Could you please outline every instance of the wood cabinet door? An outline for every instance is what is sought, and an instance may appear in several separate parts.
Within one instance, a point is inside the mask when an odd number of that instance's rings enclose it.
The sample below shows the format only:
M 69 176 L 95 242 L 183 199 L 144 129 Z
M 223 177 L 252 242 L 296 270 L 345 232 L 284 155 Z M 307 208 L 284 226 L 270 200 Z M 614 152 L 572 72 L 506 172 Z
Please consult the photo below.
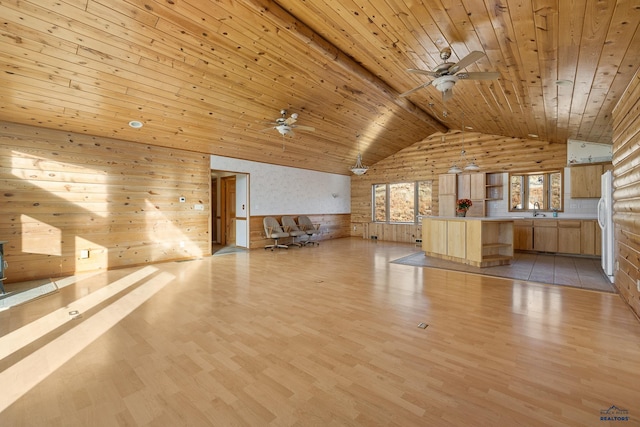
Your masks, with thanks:
M 518 250 L 533 250 L 533 227 L 529 225 L 518 225 L 514 224 L 513 231 L 513 249 Z
M 471 199 L 471 178 L 470 174 L 459 174 L 457 177 L 457 197 L 462 198 Z
M 428 238 L 430 242 L 430 251 L 437 254 L 447 254 L 447 221 L 441 220 L 430 220 L 430 235 Z
M 558 252 L 569 254 L 581 254 L 581 226 L 580 221 L 560 221 L 558 228 Z
M 457 174 L 440 174 L 438 181 L 438 186 L 439 194 L 442 195 L 446 194 L 450 194 L 457 195 Z
M 599 255 L 601 251 L 600 244 L 601 246 L 601 241 L 597 237 L 597 235 L 600 230 L 599 226 L 596 220 L 582 220 L 581 223 L 581 235 L 580 239 L 581 243 L 581 254 L 586 255 Z
M 466 224 L 464 220 L 458 221 L 448 221 L 447 238 L 447 255 L 453 257 L 466 259 Z
M 601 191 L 601 178 L 603 171 L 603 167 L 600 163 L 596 165 L 588 165 L 572 166 L 570 169 L 571 195 L 572 198 L 599 198 Z
M 486 197 L 486 174 L 481 172 L 477 172 L 470 175 L 470 200 L 484 200 Z
M 533 245 L 533 249 L 537 251 L 546 252 L 558 252 L 558 230 L 556 226 L 550 227 L 543 227 L 536 226 L 534 228 Z
M 444 217 L 451 217 L 455 216 L 456 206 L 456 199 L 455 195 L 444 194 L 446 195 L 440 195 L 438 201 L 438 208 L 439 216 Z

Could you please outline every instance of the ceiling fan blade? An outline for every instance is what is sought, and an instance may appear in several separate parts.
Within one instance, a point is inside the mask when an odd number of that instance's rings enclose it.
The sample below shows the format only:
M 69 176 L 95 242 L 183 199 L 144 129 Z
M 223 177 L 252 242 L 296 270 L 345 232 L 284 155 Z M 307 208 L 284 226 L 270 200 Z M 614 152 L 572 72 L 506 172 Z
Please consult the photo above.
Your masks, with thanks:
M 429 81 L 425 83 L 410 90 L 399 95 L 401 97 L 405 97 L 419 90 L 432 84 L 432 81 Z
M 442 97 L 444 103 L 453 97 L 453 91 L 452 89 L 448 89 L 444 91 Z
M 481 80 L 494 80 L 499 78 L 500 73 L 496 72 L 470 72 L 466 73 L 459 73 L 455 76 L 460 79 Z
M 291 125 L 296 122 L 296 118 L 292 116 L 290 116 L 290 117 L 284 120 L 284 124 L 289 125 Z
M 313 127 L 301 125 L 294 125 L 293 128 L 301 130 L 310 131 L 315 131 L 315 128 Z
M 415 69 L 407 69 L 407 72 L 421 74 L 427 75 L 433 77 L 439 77 L 439 74 L 435 72 L 427 70 Z
M 485 56 L 485 53 L 480 51 L 473 51 L 463 58 L 457 63 L 450 67 L 448 72 L 454 74 L 465 68 L 478 60 L 484 56 Z

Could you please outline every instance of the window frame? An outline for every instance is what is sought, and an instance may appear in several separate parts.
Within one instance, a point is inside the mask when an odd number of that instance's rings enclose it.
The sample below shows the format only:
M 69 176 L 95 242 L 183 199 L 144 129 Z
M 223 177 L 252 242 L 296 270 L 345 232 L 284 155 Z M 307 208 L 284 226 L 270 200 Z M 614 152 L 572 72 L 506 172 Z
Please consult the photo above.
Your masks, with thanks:
M 429 184 L 433 192 L 433 180 L 420 180 L 418 181 L 403 181 L 383 183 L 373 183 L 371 189 L 372 205 L 371 214 L 372 222 L 376 223 L 391 224 L 419 224 L 422 216 L 425 216 L 420 214 L 420 183 L 429 183 Z M 390 217 L 391 215 L 391 186 L 400 184 L 413 184 L 414 190 L 413 204 L 414 206 L 414 217 L 413 221 L 391 221 Z M 376 187 L 385 186 L 385 220 L 383 221 L 376 219 Z M 433 200 L 432 198 L 430 205 L 432 208 L 433 204 Z
M 509 212 L 531 212 L 535 211 L 544 212 L 564 212 L 564 189 L 565 185 L 564 178 L 564 171 L 560 169 L 530 172 L 509 172 L 508 177 L 508 208 Z M 528 204 L 530 190 L 529 189 L 529 177 L 535 175 L 544 175 L 543 188 L 543 207 L 539 209 L 523 207 Z M 523 208 L 518 209 L 513 207 L 511 202 L 512 198 L 512 176 L 521 177 L 522 186 L 521 197 Z M 559 198 L 560 204 L 560 208 L 554 208 L 550 206 L 553 199 L 553 187 L 551 184 L 553 174 L 560 174 L 560 193 Z

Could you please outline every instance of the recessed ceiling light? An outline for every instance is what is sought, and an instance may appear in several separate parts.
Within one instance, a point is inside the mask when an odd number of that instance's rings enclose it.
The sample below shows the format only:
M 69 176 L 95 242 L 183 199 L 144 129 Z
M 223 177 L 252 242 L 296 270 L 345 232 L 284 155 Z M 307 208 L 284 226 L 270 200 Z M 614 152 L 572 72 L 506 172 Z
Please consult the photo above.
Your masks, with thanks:
M 573 85 L 573 81 L 564 79 L 562 80 L 556 80 L 555 83 L 556 85 L 561 86 L 571 86 Z
M 143 123 L 142 122 L 133 120 L 129 122 L 129 126 L 135 129 L 139 129 L 139 128 L 143 127 Z

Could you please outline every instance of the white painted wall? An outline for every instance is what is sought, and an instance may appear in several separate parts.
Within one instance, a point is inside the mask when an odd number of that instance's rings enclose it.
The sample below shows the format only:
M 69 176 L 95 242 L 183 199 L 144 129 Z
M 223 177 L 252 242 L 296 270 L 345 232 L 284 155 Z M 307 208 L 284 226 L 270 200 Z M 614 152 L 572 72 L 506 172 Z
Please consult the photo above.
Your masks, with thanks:
M 239 174 L 236 177 L 236 217 L 248 217 L 247 209 L 249 182 L 249 175 Z M 249 246 L 249 220 L 244 220 L 236 219 L 236 246 L 248 248 Z
M 249 206 L 249 215 L 262 215 L 337 214 L 350 213 L 350 177 L 348 176 L 307 170 L 211 155 L 211 169 L 224 171 L 245 173 L 250 175 Z

